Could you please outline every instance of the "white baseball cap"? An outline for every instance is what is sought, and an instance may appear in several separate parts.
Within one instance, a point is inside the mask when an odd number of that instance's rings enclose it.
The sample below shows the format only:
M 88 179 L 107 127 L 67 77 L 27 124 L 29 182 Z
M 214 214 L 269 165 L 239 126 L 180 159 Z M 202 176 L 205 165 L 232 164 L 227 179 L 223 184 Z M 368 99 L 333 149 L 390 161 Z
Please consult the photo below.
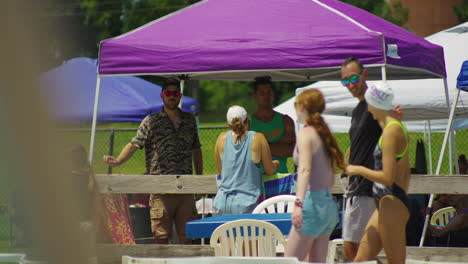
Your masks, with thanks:
M 369 86 L 365 94 L 365 98 L 367 103 L 372 106 L 379 109 L 384 110 L 393 110 L 393 101 L 394 95 L 393 91 L 390 86 L 387 82 L 377 82 L 379 83 L 374 83 Z
M 232 120 L 235 118 L 239 118 L 243 123 L 246 120 L 247 116 L 247 111 L 242 107 L 237 105 L 233 105 L 235 106 L 232 106 L 228 109 L 226 117 L 227 117 L 227 122 L 230 124 L 232 124 Z

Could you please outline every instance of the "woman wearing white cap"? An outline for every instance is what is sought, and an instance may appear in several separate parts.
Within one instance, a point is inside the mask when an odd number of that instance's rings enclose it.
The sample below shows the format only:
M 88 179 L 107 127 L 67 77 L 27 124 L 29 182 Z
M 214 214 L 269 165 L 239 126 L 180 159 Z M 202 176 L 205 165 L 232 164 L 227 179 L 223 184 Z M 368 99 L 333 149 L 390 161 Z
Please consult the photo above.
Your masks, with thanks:
M 214 200 L 214 204 L 215 212 L 222 214 L 236 214 L 251 213 L 257 204 L 260 195 L 261 181 L 261 177 L 259 168 L 261 163 L 262 164 L 266 174 L 271 175 L 276 171 L 279 164 L 277 160 L 273 161 L 268 143 L 263 134 L 249 131 L 249 119 L 246 111 L 243 107 L 235 105 L 229 108 L 227 114 L 227 119 L 228 125 L 231 130 L 220 134 L 215 145 L 215 161 L 218 172 L 221 176 L 221 182 L 217 193 Z
M 348 165 L 346 169 L 347 175 L 361 175 L 374 182 L 373 189 L 373 195 L 376 199 L 377 209 L 370 219 L 359 247 L 355 261 L 374 260 L 379 252 L 384 248 L 389 264 L 405 263 L 406 251 L 406 241 L 405 230 L 409 215 L 409 203 L 407 194 L 410 178 L 410 172 L 409 159 L 407 154 L 408 144 L 408 135 L 405 126 L 392 116 L 392 108 L 393 92 L 387 83 L 381 83 L 369 87 L 365 94 L 365 98 L 368 104 L 369 111 L 379 123 L 383 130 L 382 135 L 378 142 L 374 153 L 375 171 L 361 166 Z

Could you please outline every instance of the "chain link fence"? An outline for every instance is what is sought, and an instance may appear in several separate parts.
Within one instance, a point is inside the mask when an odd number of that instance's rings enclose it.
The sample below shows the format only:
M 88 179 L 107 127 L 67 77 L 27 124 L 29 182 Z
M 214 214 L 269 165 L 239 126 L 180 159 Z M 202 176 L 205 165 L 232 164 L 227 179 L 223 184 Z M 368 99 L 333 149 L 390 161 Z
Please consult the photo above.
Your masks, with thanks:
M 109 173 L 118 174 L 144 174 L 145 170 L 145 166 L 144 151 L 137 151 L 132 158 L 120 166 L 114 168 L 110 168 L 102 162 L 103 155 L 112 155 L 117 156 L 125 145 L 129 143 L 131 139 L 136 133 L 136 128 L 129 129 L 98 129 L 96 133 L 96 144 L 94 150 L 94 155 L 93 166 L 97 174 L 105 174 Z M 13 225 L 11 195 L 8 190 L 12 189 L 4 184 L 0 190 L 0 247 L 14 244 L 16 229 L 15 225 Z M 442 143 L 443 137 L 443 133 L 431 133 L 430 139 L 432 152 L 428 147 L 429 139 L 428 134 L 420 133 L 410 133 L 410 139 L 409 154 L 411 167 L 414 167 L 416 156 L 416 144 L 419 139 L 425 140 L 425 151 L 427 163 L 427 171 L 431 174 L 430 164 L 432 163 L 432 173 L 436 172 L 437 161 Z M 204 174 L 217 174 L 216 167 L 214 161 L 214 148 L 216 140 L 220 133 L 229 129 L 225 127 L 200 127 L 199 132 L 202 146 L 204 169 Z M 63 132 L 66 142 L 76 144 L 81 144 L 88 150 L 91 133 L 89 129 L 78 129 L 76 130 L 68 130 Z M 461 130 L 456 132 L 456 146 L 458 154 L 467 154 L 468 144 L 468 130 Z M 335 136 L 342 151 L 345 152 L 350 145 L 348 133 L 336 133 Z M 453 168 L 457 158 L 454 157 L 450 163 L 447 149 L 442 165 L 440 174 L 446 174 L 453 172 L 448 169 Z M 290 172 L 294 172 L 294 165 L 291 158 L 288 161 L 288 168 Z

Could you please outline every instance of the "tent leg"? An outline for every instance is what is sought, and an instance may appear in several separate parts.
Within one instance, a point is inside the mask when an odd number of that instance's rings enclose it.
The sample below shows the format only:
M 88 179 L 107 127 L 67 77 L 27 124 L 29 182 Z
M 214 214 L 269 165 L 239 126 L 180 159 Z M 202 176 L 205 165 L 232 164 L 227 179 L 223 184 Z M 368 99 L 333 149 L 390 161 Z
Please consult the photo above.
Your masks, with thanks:
M 179 108 L 182 109 L 183 97 L 184 91 L 185 81 L 183 78 L 180 82 L 180 91 L 182 95 L 182 96 L 179 103 Z
M 451 136 L 452 154 L 453 154 L 455 167 L 455 174 L 460 174 L 459 166 L 458 161 L 458 156 L 455 139 L 456 134 L 455 133 L 455 129 L 452 123 Z
M 432 174 L 433 174 L 433 170 L 432 155 L 432 142 L 431 135 L 432 137 L 431 125 L 431 121 L 429 120 L 427 121 L 428 127 L 428 142 L 429 150 L 428 154 L 429 158 L 429 173 Z
M 436 170 L 436 175 L 439 175 L 446 146 L 448 141 L 448 137 L 450 133 L 450 131 L 454 131 L 452 129 L 453 119 L 455 112 L 456 105 L 458 101 L 460 93 L 460 89 L 459 88 L 455 99 L 453 102 L 449 117 L 449 119 L 445 133 L 443 142 L 440 153 Z M 431 213 L 432 205 L 434 198 L 434 194 L 431 194 L 430 197 L 424 223 L 422 234 L 420 241 L 419 247 L 423 246 L 430 214 Z M 445 87 L 447 83 L 445 79 Z
M 382 81 L 386 81 L 387 79 L 386 69 L 385 65 L 381 67 L 382 79 Z
M 94 152 L 95 139 L 96 129 L 97 118 L 98 106 L 99 101 L 100 89 L 101 77 L 98 75 L 97 77 L 96 88 L 94 106 L 92 124 L 91 133 L 91 137 L 89 151 L 89 160 L 90 164 L 92 164 Z

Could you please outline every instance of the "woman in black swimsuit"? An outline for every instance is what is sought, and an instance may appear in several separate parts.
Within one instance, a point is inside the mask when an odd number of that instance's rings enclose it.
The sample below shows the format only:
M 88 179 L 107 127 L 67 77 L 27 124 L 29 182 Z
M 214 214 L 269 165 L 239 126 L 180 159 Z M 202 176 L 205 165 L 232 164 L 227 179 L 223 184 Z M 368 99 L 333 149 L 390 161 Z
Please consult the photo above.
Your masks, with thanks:
M 410 178 L 410 167 L 407 153 L 408 143 L 408 136 L 404 125 L 391 116 L 393 93 L 390 87 L 385 83 L 369 87 L 365 95 L 370 112 L 384 130 L 374 153 L 375 171 L 362 166 L 348 165 L 346 171 L 348 175 L 361 175 L 374 182 L 373 195 L 376 199 L 378 209 L 374 213 L 370 219 L 359 247 L 357 255 L 354 261 L 374 260 L 383 247 L 389 264 L 396 264 L 405 263 L 406 249 L 405 227 L 409 217 L 408 200 L 407 194 Z

